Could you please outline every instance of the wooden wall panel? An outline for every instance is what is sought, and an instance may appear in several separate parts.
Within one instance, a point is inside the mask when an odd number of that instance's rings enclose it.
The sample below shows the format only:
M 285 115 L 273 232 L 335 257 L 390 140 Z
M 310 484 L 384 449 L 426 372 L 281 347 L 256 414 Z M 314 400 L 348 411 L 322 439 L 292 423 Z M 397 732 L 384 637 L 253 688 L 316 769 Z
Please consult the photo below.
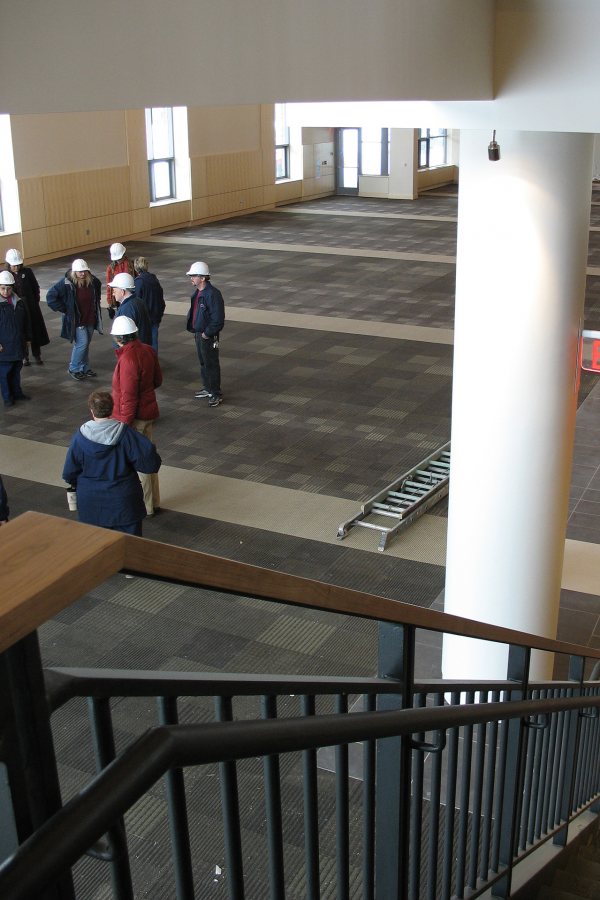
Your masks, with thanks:
M 149 179 L 147 162 L 140 164 L 133 164 L 129 167 L 130 183 L 130 207 L 134 210 L 149 207 L 150 199 Z
M 176 203 L 171 203 L 164 205 L 155 206 L 150 208 L 152 228 L 163 228 L 171 226 L 190 223 L 191 217 L 191 204 L 189 200 Z
M 290 181 L 280 182 L 275 185 L 275 197 L 277 203 L 288 202 L 302 199 L 302 183 L 301 179 L 296 181 Z
M 205 219 L 209 217 L 209 203 L 208 198 L 204 197 L 192 199 L 192 221 L 196 222 Z
M 49 253 L 48 244 L 47 228 L 43 228 L 24 231 L 22 236 L 23 248 L 23 252 L 26 263 L 29 258 L 44 256 Z
M 248 152 L 206 157 L 208 195 L 256 187 L 262 185 L 262 155 L 260 150 Z
M 262 207 L 264 199 L 262 187 L 248 190 L 215 195 L 208 198 L 208 206 L 209 216 L 216 216 L 242 212 Z
M 80 221 L 84 219 L 128 211 L 130 204 L 129 167 L 95 170 L 44 177 L 43 182 L 47 224 L 50 226 Z
M 4 233 L 0 235 L 0 248 L 1 260 L 3 263 L 7 249 L 13 249 L 11 248 L 21 249 L 22 245 L 21 237 L 21 233 Z
M 206 197 L 208 194 L 207 169 L 207 157 L 194 157 L 190 159 L 192 195 L 193 198 L 202 197 Z
M 48 252 L 68 252 L 73 249 L 77 249 L 106 242 L 107 246 L 113 241 L 124 238 L 131 233 L 131 214 L 128 212 L 119 214 L 54 226 L 47 229 L 48 235 Z
M 151 211 L 149 207 L 142 209 L 133 210 L 131 214 L 132 234 L 150 234 L 151 230 Z
M 46 223 L 46 219 L 44 199 L 43 182 L 42 177 L 23 179 L 18 181 L 18 190 L 19 204 L 21 216 L 21 228 L 24 230 L 36 229 L 45 227 Z

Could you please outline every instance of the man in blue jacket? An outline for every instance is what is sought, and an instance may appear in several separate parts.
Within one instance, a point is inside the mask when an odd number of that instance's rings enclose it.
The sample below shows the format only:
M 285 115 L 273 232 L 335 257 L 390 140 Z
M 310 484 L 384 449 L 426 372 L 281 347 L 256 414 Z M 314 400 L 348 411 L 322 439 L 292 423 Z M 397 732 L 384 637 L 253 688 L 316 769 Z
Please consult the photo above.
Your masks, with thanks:
M 134 294 L 135 284 L 133 276 L 127 273 L 118 273 L 108 285 L 112 289 L 114 301 L 117 307 L 114 317 L 125 316 L 134 321 L 137 327 L 138 337 L 141 342 L 148 345 L 152 345 L 152 325 L 147 307 L 142 299 Z
M 196 289 L 191 297 L 191 304 L 187 319 L 187 330 L 194 333 L 203 385 L 203 389 L 194 395 L 198 398 L 208 398 L 208 407 L 217 407 L 222 401 L 219 354 L 219 336 L 225 321 L 224 302 L 221 292 L 210 283 L 209 267 L 205 262 L 196 261 L 192 265 L 187 273 Z
M 161 465 L 161 459 L 151 441 L 131 427 L 112 418 L 113 400 L 109 391 L 95 391 L 87 398 L 92 419 L 84 423 L 72 438 L 67 454 L 62 478 L 76 490 L 79 520 L 85 523 L 140 536 L 142 532 L 142 520 L 147 514 L 138 472 L 150 474 L 157 472 Z

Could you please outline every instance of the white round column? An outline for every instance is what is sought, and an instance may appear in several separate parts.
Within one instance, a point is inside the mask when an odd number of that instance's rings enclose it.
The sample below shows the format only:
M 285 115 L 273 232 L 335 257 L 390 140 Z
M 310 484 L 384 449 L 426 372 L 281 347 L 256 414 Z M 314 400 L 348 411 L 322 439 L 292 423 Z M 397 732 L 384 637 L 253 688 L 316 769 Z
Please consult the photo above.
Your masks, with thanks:
M 452 455 L 449 504 L 445 612 L 552 638 L 556 636 L 577 398 L 578 334 L 584 303 L 594 135 L 497 131 L 501 160 L 492 163 L 486 156 L 491 132 L 461 132 L 456 299 L 451 444 Z M 507 647 L 448 635 L 444 639 L 442 667 L 444 678 L 506 678 Z M 551 655 L 535 654 L 531 675 L 543 678 L 551 676 Z

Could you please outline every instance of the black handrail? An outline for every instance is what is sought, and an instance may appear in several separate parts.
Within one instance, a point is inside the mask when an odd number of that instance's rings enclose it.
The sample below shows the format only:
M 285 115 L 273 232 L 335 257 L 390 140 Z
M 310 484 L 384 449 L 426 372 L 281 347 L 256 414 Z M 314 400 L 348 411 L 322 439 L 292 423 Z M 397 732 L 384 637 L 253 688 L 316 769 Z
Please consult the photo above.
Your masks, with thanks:
M 600 708 L 600 695 L 552 699 L 512 701 L 461 706 L 408 709 L 395 711 L 246 722 L 229 722 L 195 725 L 160 726 L 147 731 L 106 768 L 78 795 L 40 827 L 0 868 L 0 896 L 21 900 L 36 896 L 41 886 L 51 884 L 70 866 L 169 769 L 312 749 L 327 746 L 386 738 L 506 720 L 527 719 L 541 712 L 550 713 Z

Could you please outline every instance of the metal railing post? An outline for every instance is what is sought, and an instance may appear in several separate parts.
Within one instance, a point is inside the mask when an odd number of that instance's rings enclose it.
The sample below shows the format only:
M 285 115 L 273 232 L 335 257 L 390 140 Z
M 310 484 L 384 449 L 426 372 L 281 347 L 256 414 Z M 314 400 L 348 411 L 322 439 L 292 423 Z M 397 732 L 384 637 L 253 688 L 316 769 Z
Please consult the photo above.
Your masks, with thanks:
M 107 833 L 109 848 L 109 857 L 114 897 L 118 900 L 134 900 L 133 888 L 124 818 L 119 818 L 110 828 Z M 88 706 L 92 728 L 94 755 L 98 773 L 114 760 L 116 755 L 109 699 L 88 698 Z
M 505 875 L 492 887 L 492 896 L 504 898 L 511 897 L 512 867 L 517 845 L 525 769 L 526 730 L 522 719 L 516 718 L 508 721 L 503 792 L 500 811 L 499 867 L 506 867 Z M 510 645 L 507 670 L 507 678 L 521 685 L 511 692 L 511 699 L 520 700 L 525 698 L 528 684 L 531 649 L 523 646 Z
M 380 898 L 396 898 L 404 900 L 408 893 L 409 871 L 408 857 L 410 826 L 411 750 L 410 737 L 400 738 L 388 738 L 378 741 L 376 759 L 376 826 L 375 849 L 375 897 Z M 412 626 L 380 623 L 379 634 L 378 676 L 398 680 L 398 694 L 381 696 L 377 707 L 381 710 L 404 709 L 411 708 L 413 699 L 415 640 L 415 630 Z
M 573 797 L 575 785 L 577 759 L 581 726 L 581 717 L 579 711 L 574 711 L 565 715 L 567 735 L 564 744 L 564 776 L 562 784 L 558 786 L 558 793 L 557 808 L 560 821 L 565 823 L 564 827 L 553 837 L 553 844 L 559 846 L 566 846 L 568 834 L 568 824 L 570 815 L 573 808 Z M 572 696 L 581 696 L 585 665 L 585 659 L 581 656 L 570 656 L 569 661 L 568 679 L 576 682 L 573 687 Z
M 15 840 L 20 843 L 26 839 L 61 807 L 61 797 L 48 709 L 46 702 L 44 681 L 37 633 L 33 632 L 0 655 L 0 761 L 6 769 L 5 800 L 11 801 L 0 809 L 0 827 L 7 836 L 6 850 L 13 852 L 17 846 L 10 846 Z M 74 900 L 74 888 L 70 872 L 66 872 L 54 887 L 50 887 L 40 895 L 40 900 Z
M 172 768 L 165 774 L 165 781 L 170 834 L 173 851 L 173 861 L 176 895 L 177 900 L 194 900 L 195 896 L 186 797 L 184 771 L 180 768 Z M 177 699 L 172 697 L 158 697 L 157 702 L 160 725 L 177 725 L 178 721 Z

